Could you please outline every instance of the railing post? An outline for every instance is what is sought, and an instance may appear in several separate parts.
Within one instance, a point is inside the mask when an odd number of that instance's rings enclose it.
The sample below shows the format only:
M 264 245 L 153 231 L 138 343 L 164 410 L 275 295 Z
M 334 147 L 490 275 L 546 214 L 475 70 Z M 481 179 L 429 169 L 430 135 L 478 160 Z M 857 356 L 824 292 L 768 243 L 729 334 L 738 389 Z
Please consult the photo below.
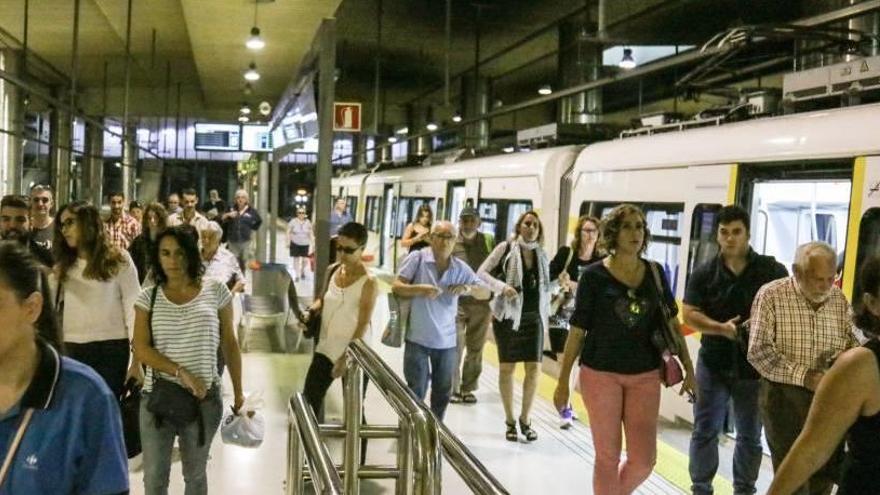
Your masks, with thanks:
M 363 417 L 363 399 L 362 395 L 363 369 L 353 362 L 347 369 L 344 390 L 344 421 L 346 433 L 344 444 L 344 457 L 343 461 L 344 471 L 344 481 L 345 493 L 352 494 L 359 493 L 359 481 L 358 472 L 360 457 L 360 430 Z
M 288 448 L 288 465 L 287 488 L 287 495 L 298 495 L 303 493 L 304 484 L 303 479 L 303 448 L 301 444 L 301 438 L 299 430 L 299 426 L 294 414 L 289 409 Z
M 412 454 L 412 428 L 408 419 L 401 416 L 399 420 L 400 435 L 397 446 L 397 464 L 399 471 L 399 475 L 396 486 L 396 495 L 411 495 L 413 484 L 412 467 L 413 463 Z

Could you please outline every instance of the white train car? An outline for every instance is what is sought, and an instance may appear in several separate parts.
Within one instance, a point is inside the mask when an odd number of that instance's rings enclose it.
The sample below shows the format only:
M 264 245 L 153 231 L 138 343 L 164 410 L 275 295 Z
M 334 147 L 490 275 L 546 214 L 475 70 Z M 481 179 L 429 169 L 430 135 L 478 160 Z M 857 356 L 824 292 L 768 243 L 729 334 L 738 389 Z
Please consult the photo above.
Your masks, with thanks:
M 751 244 L 756 251 L 772 255 L 789 267 L 797 245 L 810 240 L 826 241 L 838 250 L 843 291 L 851 298 L 858 264 L 868 255 L 880 251 L 880 105 L 866 105 L 792 115 L 656 135 L 617 140 L 588 146 L 578 157 L 572 176 L 573 188 L 569 219 L 588 213 L 599 216 L 621 202 L 635 203 L 645 210 L 652 237 L 648 256 L 662 263 L 680 300 L 692 267 L 716 255 L 713 229 L 716 211 L 723 205 L 737 203 L 751 212 Z M 664 392 L 660 413 L 666 417 L 692 420 L 691 405 L 670 390 Z M 694 358 L 699 345 L 696 334 L 687 339 Z
M 568 177 L 582 146 L 562 147 L 474 159 L 447 165 L 383 171 L 366 175 L 355 175 L 333 179 L 333 192 L 348 197 L 353 217 L 365 224 L 369 232 L 367 251 L 374 254 L 376 266 L 389 272 L 395 271 L 397 261 L 405 251 L 400 245 L 400 237 L 420 206 L 425 202 L 431 206 L 436 219 L 456 219 L 463 206 L 471 205 L 479 211 L 482 221 L 481 230 L 500 240 L 509 236 L 517 217 L 524 212 L 533 209 L 539 213 L 545 228 L 545 247 L 552 257 L 558 245 L 561 222 L 567 231 L 568 195 L 571 189 Z

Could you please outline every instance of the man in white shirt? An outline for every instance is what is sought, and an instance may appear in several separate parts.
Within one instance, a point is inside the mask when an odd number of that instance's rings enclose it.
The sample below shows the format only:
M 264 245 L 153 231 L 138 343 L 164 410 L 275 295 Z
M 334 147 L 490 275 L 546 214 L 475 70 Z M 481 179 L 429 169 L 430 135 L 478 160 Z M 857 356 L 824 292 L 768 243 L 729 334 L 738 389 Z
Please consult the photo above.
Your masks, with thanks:
M 170 214 L 167 220 L 168 227 L 184 224 L 193 226 L 200 232 L 206 228 L 209 220 L 195 209 L 198 204 L 198 197 L 197 192 L 193 189 L 189 188 L 182 191 L 182 212 Z

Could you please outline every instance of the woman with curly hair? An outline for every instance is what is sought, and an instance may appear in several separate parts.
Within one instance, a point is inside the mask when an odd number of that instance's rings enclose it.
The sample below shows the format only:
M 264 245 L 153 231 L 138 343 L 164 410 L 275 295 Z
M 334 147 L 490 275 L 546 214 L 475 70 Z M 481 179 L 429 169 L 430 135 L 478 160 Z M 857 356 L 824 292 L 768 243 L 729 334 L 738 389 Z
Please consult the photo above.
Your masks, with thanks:
M 134 239 L 128 249 L 137 269 L 139 281 L 143 285 L 145 280 L 151 280 L 151 266 L 150 254 L 154 248 L 158 233 L 165 229 L 167 225 L 167 212 L 162 204 L 157 202 L 152 202 L 147 205 L 142 216 L 141 223 L 142 227 L 140 235 Z
M 105 231 L 98 210 L 88 202 L 78 201 L 64 206 L 58 211 L 54 223 L 56 241 L 53 246 L 56 263 L 53 273 L 55 308 L 61 322 L 67 353 L 70 357 L 90 366 L 104 379 L 111 390 L 117 397 L 121 395 L 128 376 L 142 382 L 143 374 L 137 361 L 130 358 L 130 341 L 134 326 L 134 303 L 140 290 L 136 268 L 128 253 L 112 245 L 105 236 Z
M 621 204 L 609 212 L 601 221 L 599 247 L 609 254 L 603 261 L 589 265 L 579 279 L 573 315 L 554 398 L 555 405 L 560 410 L 569 403 L 569 376 L 576 357 L 580 356 L 580 390 L 589 418 L 596 455 L 593 476 L 593 492 L 599 495 L 632 493 L 651 474 L 656 458 L 657 421 L 659 412 L 661 355 L 651 339 L 654 332 L 661 332 L 667 323 L 661 305 L 665 305 L 670 315 L 676 315 L 676 303 L 662 270 L 643 257 L 648 245 L 649 234 L 644 213 L 633 204 Z M 688 372 L 684 387 L 693 391 L 693 373 L 686 351 L 681 358 Z M 622 431 L 626 432 L 626 458 L 621 463 Z M 662 289 L 658 289 L 652 270 L 658 270 Z

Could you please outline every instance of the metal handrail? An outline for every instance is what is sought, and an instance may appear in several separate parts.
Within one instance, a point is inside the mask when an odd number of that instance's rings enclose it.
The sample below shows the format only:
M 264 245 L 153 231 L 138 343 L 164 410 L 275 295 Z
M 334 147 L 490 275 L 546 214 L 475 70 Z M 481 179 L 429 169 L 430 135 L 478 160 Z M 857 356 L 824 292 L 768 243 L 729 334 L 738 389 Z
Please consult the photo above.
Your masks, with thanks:
M 363 373 L 367 374 L 401 419 L 401 441 L 403 445 L 401 473 L 397 493 L 440 494 L 441 482 L 439 429 L 433 415 L 426 409 L 394 371 L 362 340 L 357 339 L 348 344 L 347 353 L 357 365 L 347 369 L 345 425 L 350 434 L 346 437 L 345 476 L 346 492 L 357 493 L 358 477 L 347 475 L 356 471 L 358 458 L 357 451 L 360 443 L 359 430 L 362 417 L 362 399 L 361 392 Z M 413 483 L 409 480 L 412 475 Z
M 291 459 L 290 466 L 288 493 L 301 493 L 303 460 L 302 453 L 308 460 L 308 467 L 314 487 L 315 493 L 323 495 L 343 495 L 343 489 L 342 480 L 325 445 L 321 440 L 317 420 L 312 409 L 306 402 L 301 392 L 297 392 L 291 398 L 289 404 L 290 435 L 288 448 Z M 299 443 L 292 442 L 294 438 L 299 438 Z
M 443 423 L 438 422 L 439 426 L 441 443 L 444 455 L 450 465 L 460 476 L 472 491 L 473 493 L 481 495 L 505 495 L 509 493 L 468 448 Z

